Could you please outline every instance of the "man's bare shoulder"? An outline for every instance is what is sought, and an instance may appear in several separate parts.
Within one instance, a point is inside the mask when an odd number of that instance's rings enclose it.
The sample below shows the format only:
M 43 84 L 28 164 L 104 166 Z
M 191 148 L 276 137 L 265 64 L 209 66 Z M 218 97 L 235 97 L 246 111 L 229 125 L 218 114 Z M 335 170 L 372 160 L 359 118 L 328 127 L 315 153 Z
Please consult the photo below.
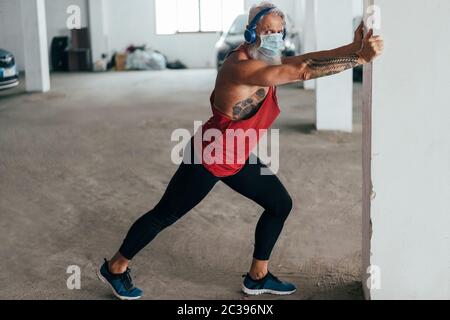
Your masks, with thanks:
M 241 51 L 238 51 L 233 53 L 227 58 L 222 67 L 219 73 L 219 79 L 226 83 L 232 84 L 255 86 L 251 84 L 247 84 L 245 79 L 250 77 L 250 75 L 259 70 L 267 66 L 267 64 L 263 61 L 249 58 L 246 53 Z
M 221 71 L 225 71 L 226 72 L 231 71 L 238 66 L 238 64 L 242 62 L 243 61 L 247 61 L 249 60 L 245 53 L 241 51 L 237 51 L 230 54 L 226 60 L 224 62 L 221 68 Z
M 233 52 L 225 61 L 223 65 L 223 67 L 230 69 L 240 68 L 244 66 L 251 67 L 262 67 L 266 65 L 263 61 L 249 58 L 246 53 L 240 50 L 239 51 Z

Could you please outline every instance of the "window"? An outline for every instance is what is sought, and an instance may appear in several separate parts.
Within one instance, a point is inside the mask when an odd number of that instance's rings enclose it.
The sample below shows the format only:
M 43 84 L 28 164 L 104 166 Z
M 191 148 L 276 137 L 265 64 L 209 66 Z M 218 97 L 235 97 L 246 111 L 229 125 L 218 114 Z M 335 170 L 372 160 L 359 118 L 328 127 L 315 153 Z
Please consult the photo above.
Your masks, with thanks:
M 186 32 L 211 32 L 224 31 L 228 29 L 236 17 L 244 12 L 244 0 L 155 0 L 156 24 L 156 30 L 157 34 L 172 34 Z

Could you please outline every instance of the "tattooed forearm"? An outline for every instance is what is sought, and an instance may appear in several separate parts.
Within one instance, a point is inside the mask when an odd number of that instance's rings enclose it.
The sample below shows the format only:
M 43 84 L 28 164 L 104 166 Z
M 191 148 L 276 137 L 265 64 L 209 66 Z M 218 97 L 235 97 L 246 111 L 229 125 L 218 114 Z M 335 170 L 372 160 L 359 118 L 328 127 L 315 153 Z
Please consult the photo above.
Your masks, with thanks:
M 234 106 L 233 111 L 233 120 L 237 121 L 238 120 L 246 120 L 250 118 L 255 115 L 258 111 L 262 104 L 265 99 L 266 93 L 264 89 L 260 89 L 250 97 L 244 100 L 239 102 Z
M 313 79 L 317 78 L 336 74 L 355 67 L 359 65 L 359 56 L 356 54 L 352 54 L 347 56 L 339 57 L 324 59 L 315 59 L 309 58 L 304 61 L 306 63 L 305 78 L 308 79 Z

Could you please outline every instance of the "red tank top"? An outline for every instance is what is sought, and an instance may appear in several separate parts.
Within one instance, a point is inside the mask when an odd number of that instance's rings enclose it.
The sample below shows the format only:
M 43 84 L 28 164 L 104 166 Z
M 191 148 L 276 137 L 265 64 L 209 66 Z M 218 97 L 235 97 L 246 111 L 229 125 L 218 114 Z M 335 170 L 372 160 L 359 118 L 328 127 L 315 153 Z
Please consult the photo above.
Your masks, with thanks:
M 260 141 L 261 137 L 265 135 L 279 115 L 280 111 L 276 95 L 276 87 L 274 86 L 269 88 L 268 94 L 256 114 L 249 119 L 236 121 L 230 119 L 214 107 L 214 90 L 211 95 L 210 100 L 213 116 L 197 131 L 195 139 L 202 146 L 195 149 L 195 154 L 207 170 L 217 177 L 226 177 L 234 175 L 240 171 L 244 166 L 250 155 Z M 249 56 L 243 44 L 229 54 L 236 51 L 243 51 Z M 197 151 L 201 150 L 201 154 Z

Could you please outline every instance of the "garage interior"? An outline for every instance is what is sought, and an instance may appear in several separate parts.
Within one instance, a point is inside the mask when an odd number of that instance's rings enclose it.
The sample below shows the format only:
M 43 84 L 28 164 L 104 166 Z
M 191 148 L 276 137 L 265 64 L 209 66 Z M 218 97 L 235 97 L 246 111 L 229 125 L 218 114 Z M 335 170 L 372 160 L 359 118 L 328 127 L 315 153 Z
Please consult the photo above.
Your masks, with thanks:
M 96 278 L 95 269 L 116 251 L 131 223 L 157 203 L 178 166 L 169 160 L 172 148 L 171 133 L 178 128 L 193 130 L 193 121 L 205 121 L 212 115 L 209 100 L 217 74 L 217 44 L 233 19 L 222 16 L 222 24 L 213 31 L 180 31 L 180 25 L 190 26 L 186 16 L 174 15 L 172 23 L 163 23 L 167 8 L 158 7 L 158 0 L 0 0 L 0 48 L 13 52 L 20 75 L 20 83 L 16 88 L 0 91 L 0 258 L 3 262 L 0 293 L 1 299 L 112 299 L 111 292 Z M 276 245 L 270 266 L 272 272 L 298 285 L 298 291 L 285 299 L 364 299 L 363 236 L 363 133 L 365 88 L 361 82 L 355 81 L 351 70 L 337 76 L 279 87 L 278 95 L 282 113 L 273 128 L 280 130 L 280 165 L 279 176 L 294 200 L 294 208 Z M 240 292 L 241 276 L 246 273 L 251 262 L 254 230 L 262 208 L 219 183 L 203 202 L 179 222 L 159 235 L 132 263 L 136 276 L 135 281 L 146 293 L 145 299 L 275 299 L 269 296 L 247 297 Z M 355 21 L 363 17 L 363 1 L 299 0 L 271 1 L 289 15 L 299 36 L 298 54 L 335 47 L 351 42 Z M 142 45 L 160 52 L 171 62 L 181 62 L 184 67 L 159 70 L 119 70 L 119 58 L 129 47 Z M 67 28 L 67 24 L 78 22 L 80 28 L 88 32 L 89 48 L 73 49 L 72 70 L 56 71 L 52 69 L 52 41 L 55 37 L 70 38 L 77 32 Z M 77 265 L 81 270 L 81 290 L 69 290 L 66 284 L 68 266 Z M 238 13 L 244 13 L 259 0 L 226 0 L 233 2 Z M 200 0 L 182 0 L 194 6 L 202 7 Z M 198 21 L 203 21 L 211 18 L 200 10 Z M 117 63 L 111 70 L 98 70 L 111 62 Z M 179 11 L 180 1 L 166 1 Z
M 1 120 L 2 188 L 1 207 L 4 232 L 0 237 L 6 248 L 16 248 L 6 252 L 10 266 L 2 276 L 13 286 L 0 295 L 12 298 L 107 298 L 109 293 L 96 278 L 94 268 L 119 245 L 130 224 L 157 202 L 177 167 L 170 160 L 172 130 L 179 128 L 193 129 L 193 120 L 206 121 L 210 115 L 209 96 L 213 89 L 217 72 L 213 62 L 215 46 L 221 33 L 150 36 L 154 21 L 151 15 L 154 1 L 104 1 L 104 15 L 121 15 L 121 23 L 111 21 L 110 52 L 124 50 L 127 46 L 147 44 L 188 65 L 186 70 L 83 72 L 54 72 L 50 73 L 51 85 L 47 93 L 27 93 L 25 76 L 17 89 L 1 92 Z M 292 299 L 339 297 L 362 299 L 360 279 L 361 221 L 361 164 L 361 84 L 356 83 L 354 95 L 355 127 L 353 132 L 315 131 L 315 96 L 313 90 L 304 90 L 300 83 L 280 89 L 278 96 L 284 113 L 275 126 L 281 130 L 280 177 L 292 194 L 297 208 L 278 243 L 273 259 L 273 271 L 301 284 L 302 289 Z M 261 212 L 257 206 L 220 183 L 207 198 L 184 219 L 164 232 L 135 260 L 137 279 L 152 299 L 203 298 L 240 299 L 239 284 L 250 263 L 254 228 Z M 45 0 L 48 40 L 72 32 L 65 28 L 68 6 L 78 2 Z M 69 291 L 65 286 L 66 267 L 77 264 L 82 269 L 82 290 Z M 89 1 L 80 1 L 82 27 L 89 27 Z M 203 41 L 205 49 L 187 50 L 184 45 L 194 41 Z M 296 10 L 294 0 L 278 4 L 287 12 Z M 142 39 L 133 38 L 136 29 L 145 28 Z M 10 1 L 5 1 L 8 10 L 19 9 Z M 20 69 L 23 51 L 16 54 Z M 241 1 L 248 9 L 253 3 Z M 213 284 L 205 291 L 207 282 Z

